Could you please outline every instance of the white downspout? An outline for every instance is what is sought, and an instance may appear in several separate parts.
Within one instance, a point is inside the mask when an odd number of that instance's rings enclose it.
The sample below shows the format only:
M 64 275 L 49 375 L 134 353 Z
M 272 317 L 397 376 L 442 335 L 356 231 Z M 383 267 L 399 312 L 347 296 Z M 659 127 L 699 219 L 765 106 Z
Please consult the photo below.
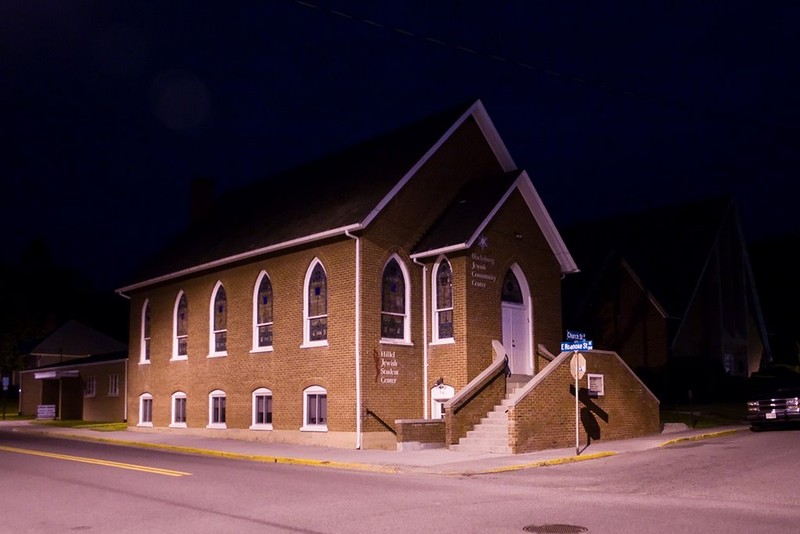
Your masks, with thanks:
M 129 362 L 127 359 L 124 363 L 124 414 L 123 412 L 125 422 L 128 423 L 128 368 Z
M 428 419 L 429 410 L 428 373 L 428 329 L 427 306 L 427 270 L 426 265 L 414 258 L 412 262 L 422 266 L 422 288 L 423 294 L 422 298 L 423 302 L 422 306 L 423 312 L 423 395 L 424 419 Z
M 361 388 L 360 341 L 361 334 L 360 325 L 360 254 L 360 238 L 351 235 L 347 229 L 344 234 L 350 238 L 355 240 L 356 249 L 355 262 L 355 374 L 356 396 L 356 449 L 360 450 L 362 446 L 362 402 L 361 398 L 362 394 Z
M 127 424 L 128 420 L 128 367 L 130 360 L 130 351 L 128 351 L 128 357 L 125 362 L 124 369 L 124 413 L 123 411 L 124 420 Z M 116 293 L 120 296 L 130 301 L 131 297 L 125 294 L 121 291 L 117 289 Z

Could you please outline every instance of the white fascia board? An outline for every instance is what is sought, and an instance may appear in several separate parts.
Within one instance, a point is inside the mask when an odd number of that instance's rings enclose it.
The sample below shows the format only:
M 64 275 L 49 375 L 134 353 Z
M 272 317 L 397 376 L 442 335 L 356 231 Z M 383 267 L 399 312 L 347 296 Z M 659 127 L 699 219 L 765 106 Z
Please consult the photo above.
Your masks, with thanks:
M 461 243 L 453 245 L 418 253 L 412 254 L 409 257 L 413 260 L 417 260 L 432 257 L 436 257 L 441 254 L 442 255 L 447 255 L 447 254 L 464 250 L 468 248 L 466 243 Z
M 459 117 L 434 145 L 422 156 L 367 216 L 361 223 L 362 228 L 368 226 L 405 185 L 419 170 L 441 147 L 465 121 L 472 115 L 504 171 L 511 171 L 516 167 L 507 148 L 498 133 L 480 100 L 477 101 Z
M 198 273 L 207 270 L 277 251 L 345 234 L 349 232 L 357 231 L 363 228 L 361 224 L 352 224 L 347 226 L 338 228 L 265 247 L 223 258 L 164 275 L 145 281 L 127 286 L 116 290 L 116 293 L 121 294 L 184 276 Z
M 495 154 L 505 173 L 517 169 L 516 165 L 508 150 L 480 100 L 477 100 L 475 104 L 471 107 L 470 113 L 474 115 L 474 117 L 484 136 Z
M 577 273 L 579 270 L 560 235 L 526 171 L 523 170 L 517 180 L 517 184 L 521 193 L 543 234 L 560 265 L 563 274 Z

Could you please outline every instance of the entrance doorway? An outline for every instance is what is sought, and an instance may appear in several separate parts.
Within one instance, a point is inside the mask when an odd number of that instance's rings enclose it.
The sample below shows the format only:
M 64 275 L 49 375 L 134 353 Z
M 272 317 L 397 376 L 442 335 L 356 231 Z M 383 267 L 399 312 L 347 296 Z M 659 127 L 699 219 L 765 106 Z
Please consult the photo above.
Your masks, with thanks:
M 515 264 L 507 272 L 504 278 L 502 292 L 502 330 L 503 344 L 509 359 L 509 367 L 512 374 L 533 375 L 531 343 L 532 335 L 530 305 L 530 294 L 520 268 Z

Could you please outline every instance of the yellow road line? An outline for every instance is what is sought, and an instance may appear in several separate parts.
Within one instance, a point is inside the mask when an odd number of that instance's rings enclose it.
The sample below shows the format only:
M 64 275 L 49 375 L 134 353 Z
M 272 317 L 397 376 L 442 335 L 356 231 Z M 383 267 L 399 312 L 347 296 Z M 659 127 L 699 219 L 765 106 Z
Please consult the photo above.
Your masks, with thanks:
M 74 456 L 12 447 L 0 446 L 0 450 L 45 457 L 79 462 L 131 470 L 176 477 L 190 475 L 191 473 L 153 467 L 144 466 L 97 459 L 85 457 Z

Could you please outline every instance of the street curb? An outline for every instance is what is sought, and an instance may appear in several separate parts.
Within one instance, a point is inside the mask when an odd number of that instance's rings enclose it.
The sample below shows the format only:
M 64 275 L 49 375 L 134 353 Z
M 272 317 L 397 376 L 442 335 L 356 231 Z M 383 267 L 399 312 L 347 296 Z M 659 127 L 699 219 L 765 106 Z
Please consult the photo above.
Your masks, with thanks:
M 517 470 L 558 465 L 596 459 L 613 456 L 620 453 L 608 451 L 579 456 L 564 457 L 523 464 L 519 464 L 489 469 L 470 474 L 488 474 L 499 473 Z
M 274 463 L 322 467 L 366 471 L 394 474 L 401 472 L 398 468 L 368 464 L 286 457 L 253 455 L 182 446 L 122 440 L 65 433 L 56 431 L 36 430 L 26 430 L 22 432 L 59 437 L 64 438 L 140 448 L 163 450 L 182 453 L 217 457 L 266 463 Z
M 696 441 L 726 436 L 746 431 L 748 428 L 741 428 L 739 429 L 732 429 L 689 436 L 685 437 L 677 438 L 661 443 L 658 447 L 664 447 L 687 441 Z

